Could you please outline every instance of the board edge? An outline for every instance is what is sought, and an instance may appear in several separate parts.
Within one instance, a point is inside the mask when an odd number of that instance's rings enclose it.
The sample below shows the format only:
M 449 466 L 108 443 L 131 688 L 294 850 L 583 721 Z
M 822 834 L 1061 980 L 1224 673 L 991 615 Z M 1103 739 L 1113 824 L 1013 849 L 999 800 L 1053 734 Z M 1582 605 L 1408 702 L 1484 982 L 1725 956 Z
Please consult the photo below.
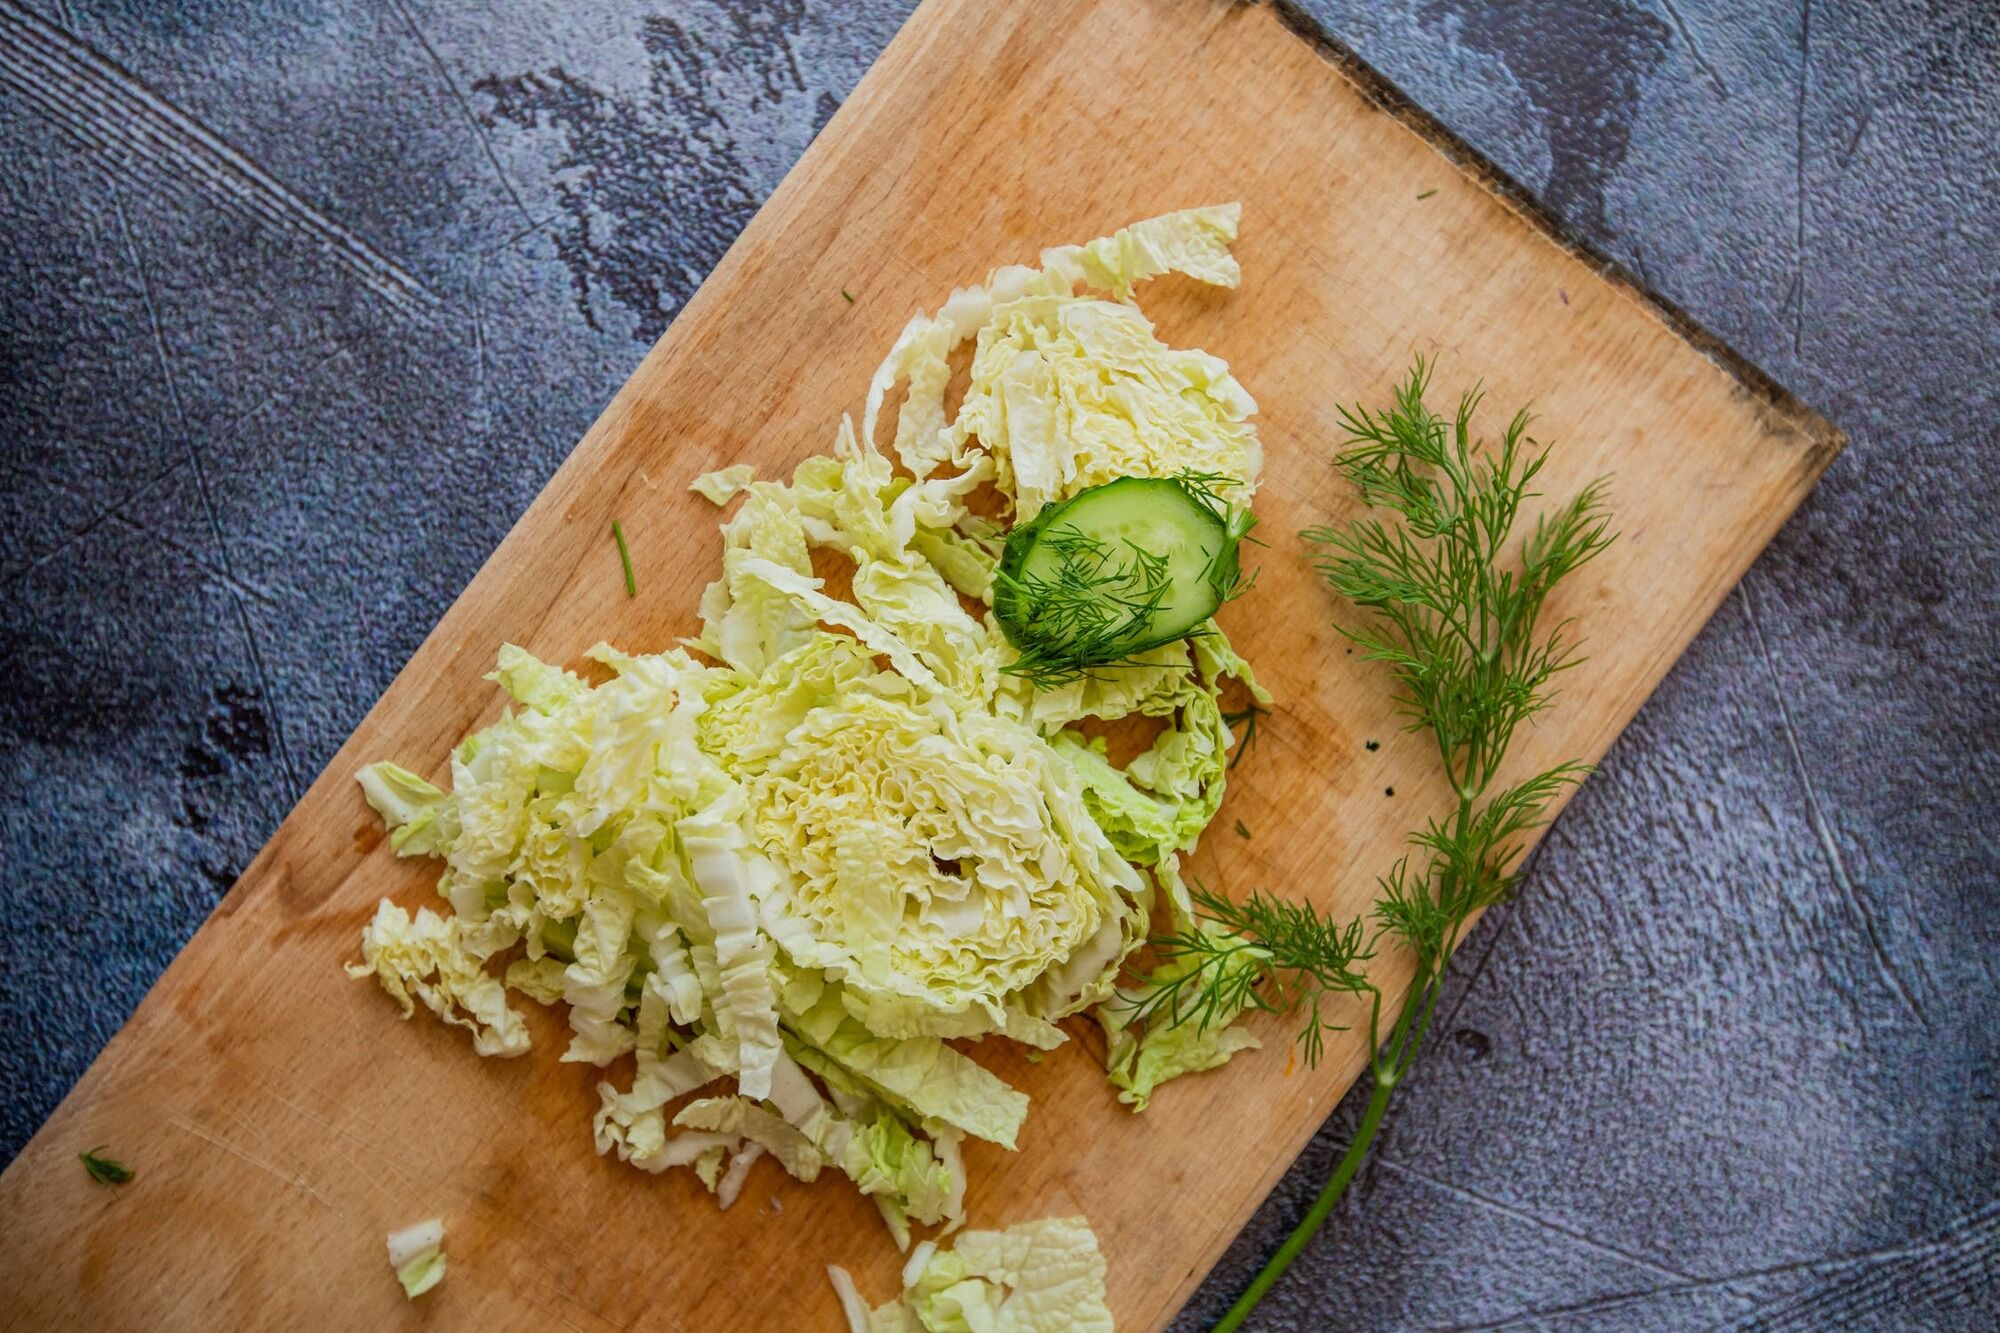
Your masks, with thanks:
M 1326 29 L 1298 0 L 1248 0 L 1270 11 L 1280 25 L 1334 68 L 1371 105 L 1417 135 L 1455 167 L 1465 172 L 1547 239 L 1653 315 L 1668 330 L 1731 377 L 1738 387 L 1804 436 L 1808 446 L 1802 491 L 1809 488 L 1846 446 L 1847 434 L 1748 356 L 1703 325 L 1678 303 L 1657 290 L 1579 229 L 1556 214 L 1532 190 L 1422 106 L 1385 73 Z

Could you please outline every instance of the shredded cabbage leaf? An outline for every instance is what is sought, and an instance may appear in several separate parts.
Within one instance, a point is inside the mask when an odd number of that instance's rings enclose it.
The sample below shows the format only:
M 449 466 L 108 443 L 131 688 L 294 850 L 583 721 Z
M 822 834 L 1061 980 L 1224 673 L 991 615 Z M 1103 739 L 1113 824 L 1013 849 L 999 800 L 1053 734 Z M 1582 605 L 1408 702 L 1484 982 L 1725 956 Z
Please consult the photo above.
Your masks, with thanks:
M 446 1275 L 447 1262 L 443 1251 L 444 1227 L 441 1218 L 433 1218 L 387 1235 L 387 1247 L 389 1262 L 405 1292 L 407 1298 L 412 1300 L 434 1288 Z
M 914 1255 L 904 1274 L 904 1289 L 896 1300 L 870 1310 L 846 1271 L 829 1266 L 829 1273 L 852 1333 L 1110 1333 L 1113 1327 L 1106 1290 L 1106 1264 L 1085 1218 L 1067 1217 L 1024 1223 L 999 1231 L 968 1231 L 959 1236 L 953 1249 Z
M 1130 298 L 1134 283 L 1172 271 L 1233 288 L 1241 274 L 1228 248 L 1238 232 L 1239 205 L 1190 209 L 1141 222 L 1095 242 L 1045 251 L 1040 271 L 1013 266 L 995 271 L 984 287 L 958 291 L 936 316 L 913 318 L 870 384 L 863 434 L 871 442 L 881 401 L 899 383 L 909 387 L 895 438 L 896 453 L 915 478 L 925 479 L 946 462 L 965 467 L 976 457 L 990 458 L 998 487 L 1012 500 L 1017 521 L 1031 519 L 1045 504 L 1122 476 L 1169 476 L 1188 470 L 1232 479 L 1219 493 L 1247 505 L 1261 472 L 1261 448 L 1250 420 L 1257 406 L 1219 357 L 1166 345 Z M 943 403 L 950 353 L 968 337 L 976 339 L 969 389 L 955 419 L 944 421 Z M 1109 292 L 1116 300 L 1088 294 L 1090 289 Z
M 690 485 L 691 491 L 704 497 L 717 506 L 722 506 L 744 491 L 755 478 L 755 468 L 748 464 L 735 464 L 697 477 Z
M 1168 272 L 1233 287 L 1236 205 L 1176 212 L 1003 269 L 909 322 L 868 386 L 860 429 L 843 419 L 829 450 L 772 479 L 741 463 L 694 478 L 691 490 L 733 511 L 720 522 L 721 572 L 700 599 L 701 631 L 677 648 L 635 655 L 600 643 L 574 671 L 503 644 L 490 678 L 512 707 L 424 773 L 380 762 L 356 775 L 398 855 L 438 858 L 444 911 L 381 902 L 349 973 L 375 977 L 408 1017 L 420 1002 L 489 1055 L 522 1055 L 531 1039 L 513 998 L 562 1008 L 570 1031 L 561 1059 L 603 1069 L 591 1128 L 598 1151 L 650 1172 L 686 1166 L 726 1205 L 762 1158 L 805 1181 L 834 1169 L 874 1202 L 901 1247 L 915 1225 L 959 1225 L 965 1217 L 964 1138 L 1017 1146 L 1029 1100 L 952 1043 L 992 1035 L 1046 1050 L 1064 1041 L 1063 1018 L 1117 1001 L 1117 981 L 1161 901 L 1178 925 L 1188 910 L 1178 868 L 1222 803 L 1233 739 L 1220 702 L 1233 679 L 1263 697 L 1217 625 L 1131 666 L 1043 691 L 1005 669 L 1015 656 L 986 604 L 1005 529 L 973 508 L 984 489 L 1018 522 L 1050 502 L 1121 475 L 1221 474 L 1233 502 L 1249 503 L 1261 468 L 1252 400 L 1216 356 L 1164 344 L 1131 298 L 1136 284 Z M 930 1257 L 912 1288 L 921 1326 L 1041 1329 L 1103 1276 L 1089 1232 L 1050 1222 Z M 1165 1078 L 1212 1065 L 1253 1042 L 1234 1030 L 1132 1038 L 1109 1018 L 1112 1080 L 1139 1106 Z M 1081 727 L 1130 715 L 1160 719 L 1159 737 L 1129 764 L 1114 764 Z M 951 357 L 972 344 L 964 404 L 947 413 Z M 815 555 L 852 568 L 839 585 L 816 573 Z M 877 443 L 884 406 L 900 392 L 892 439 Z

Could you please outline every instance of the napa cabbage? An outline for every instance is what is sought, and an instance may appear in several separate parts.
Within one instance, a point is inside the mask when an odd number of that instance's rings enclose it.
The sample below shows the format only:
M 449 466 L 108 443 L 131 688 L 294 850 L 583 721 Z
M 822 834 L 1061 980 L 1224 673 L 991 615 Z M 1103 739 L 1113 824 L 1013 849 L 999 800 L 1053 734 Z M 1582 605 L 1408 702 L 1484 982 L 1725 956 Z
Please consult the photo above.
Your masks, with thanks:
M 1233 287 L 1235 205 L 1172 214 L 1005 269 L 910 321 L 868 387 L 860 429 L 843 419 L 829 452 L 804 459 L 786 479 L 736 464 L 693 479 L 693 491 L 722 506 L 720 573 L 700 598 L 700 632 L 676 648 L 634 655 L 599 643 L 574 671 L 503 644 L 491 675 L 510 707 L 424 772 L 377 762 L 356 775 L 398 855 L 436 857 L 447 912 L 383 901 L 365 927 L 353 976 L 374 976 L 408 1016 L 418 1004 L 469 1033 L 479 1054 L 518 1057 L 531 1043 L 517 1000 L 562 1007 L 569 1031 L 561 1059 L 603 1069 L 591 1130 L 598 1150 L 648 1172 L 689 1167 L 726 1206 L 763 1158 L 804 1181 L 835 1171 L 875 1203 L 900 1246 L 915 1225 L 960 1224 L 965 1216 L 964 1138 L 1018 1145 L 1029 1100 L 953 1042 L 992 1035 L 1046 1050 L 1064 1041 L 1064 1017 L 1116 1005 L 1118 980 L 1160 901 L 1178 929 L 1190 919 L 1179 863 L 1218 811 L 1234 740 L 1220 703 L 1232 677 L 1259 692 L 1218 626 L 1119 669 L 1042 690 L 1008 669 L 1015 655 L 987 606 L 1004 529 L 976 497 L 990 488 L 1014 519 L 1113 476 L 1210 472 L 1234 502 L 1248 503 L 1261 471 L 1252 400 L 1215 356 L 1165 345 L 1131 299 L 1135 283 L 1168 272 Z M 1101 1307 L 1102 1261 L 1080 1222 L 961 1236 L 957 1250 L 914 1266 L 908 1312 L 925 1327 L 1057 1328 L 1057 1313 Z M 1131 1100 L 1250 1043 L 1237 1032 L 1131 1035 L 1110 1019 L 1113 1079 Z M 1158 719 L 1158 738 L 1120 765 L 1086 725 L 1133 716 Z M 946 411 L 951 358 L 971 343 L 970 384 L 956 413 Z M 885 406 L 901 393 L 887 453 L 876 436 Z

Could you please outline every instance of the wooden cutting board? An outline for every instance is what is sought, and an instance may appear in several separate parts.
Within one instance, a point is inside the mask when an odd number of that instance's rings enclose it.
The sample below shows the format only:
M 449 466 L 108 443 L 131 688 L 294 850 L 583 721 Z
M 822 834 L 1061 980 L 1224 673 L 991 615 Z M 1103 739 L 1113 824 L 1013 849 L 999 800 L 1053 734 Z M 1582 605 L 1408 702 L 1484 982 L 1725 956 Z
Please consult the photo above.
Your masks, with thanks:
M 874 1300 L 889 1297 L 899 1260 L 871 1208 L 838 1178 L 801 1187 L 766 1163 L 727 1214 L 684 1172 L 657 1179 L 594 1155 L 588 1124 L 599 1070 L 558 1063 L 558 1024 L 536 1013 L 537 1051 L 513 1063 L 475 1059 L 463 1034 L 422 1016 L 405 1025 L 379 990 L 340 973 L 378 896 L 423 902 L 435 868 L 390 857 L 351 777 L 363 762 L 389 756 L 429 773 L 459 735 L 498 714 L 497 690 L 480 680 L 504 640 L 571 662 L 598 638 L 649 651 L 696 630 L 696 597 L 719 566 L 715 511 L 684 489 L 699 471 L 749 459 L 768 477 L 826 448 L 903 321 L 994 267 L 1176 207 L 1241 199 L 1243 286 L 1225 293 L 1169 278 L 1141 293 L 1167 338 L 1222 354 L 1259 401 L 1267 461 L 1261 584 L 1223 618 L 1279 699 L 1195 868 L 1230 892 L 1264 884 L 1356 914 L 1411 827 L 1446 801 L 1425 745 L 1397 731 L 1384 674 L 1345 652 L 1292 532 L 1353 511 L 1326 467 L 1340 402 L 1380 402 L 1416 351 L 1436 356 L 1445 392 L 1485 379 L 1491 428 L 1531 398 L 1554 452 L 1550 493 L 1613 472 L 1619 544 L 1565 589 L 1557 612 L 1581 615 L 1591 655 L 1554 711 L 1520 741 L 1520 772 L 1565 756 L 1599 757 L 1841 446 L 1839 434 L 1703 336 L 1559 241 L 1501 181 L 1338 53 L 1315 49 L 1270 9 L 1192 0 L 1126 0 L 1090 7 L 931 0 L 915 15 L 200 932 L 0 1182 L 0 1321 L 17 1328 L 836 1328 L 824 1264 L 846 1264 Z M 1020 1151 L 969 1150 L 974 1226 L 1081 1211 L 1103 1240 L 1119 1327 L 1148 1330 L 1167 1322 L 1365 1064 L 1360 1035 L 1337 1036 L 1321 1069 L 1288 1071 L 1286 1026 L 1266 1024 L 1267 1049 L 1166 1089 L 1142 1117 L 1114 1102 L 1087 1034 L 1038 1066 L 1001 1051 L 981 1056 L 1033 1097 Z M 384 1233 L 436 1213 L 447 1220 L 450 1278 L 409 1307 L 384 1262 Z M 138 1169 L 137 1181 L 116 1191 L 88 1181 L 75 1153 L 101 1143 Z M 639 597 L 627 600 L 607 526 L 618 517 L 630 533 Z

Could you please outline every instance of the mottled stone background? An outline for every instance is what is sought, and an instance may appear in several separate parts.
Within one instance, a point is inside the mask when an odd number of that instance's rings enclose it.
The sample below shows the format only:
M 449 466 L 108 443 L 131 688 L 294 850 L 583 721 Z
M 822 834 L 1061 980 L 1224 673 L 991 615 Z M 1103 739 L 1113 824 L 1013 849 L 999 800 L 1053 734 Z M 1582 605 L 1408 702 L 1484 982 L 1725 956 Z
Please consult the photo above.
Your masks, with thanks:
M 1604 250 L 1847 429 L 1852 443 L 1556 826 L 1523 900 L 1493 913 L 1463 954 L 1436 1039 L 1352 1198 L 1260 1315 L 1260 1327 L 1981 1327 L 2000 1319 L 2000 997 L 1997 511 L 2000 507 L 2000 9 L 1985 0 L 1314 0 L 1292 13 L 1352 47 Z M 659 0 L 0 1 L 0 903 L 0 1161 L 17 1151 L 245 864 L 897 28 L 906 3 L 694 3 Z M 1300 1212 L 1349 1132 L 1351 1097 L 1189 1309 L 1188 1329 L 1219 1311 Z

